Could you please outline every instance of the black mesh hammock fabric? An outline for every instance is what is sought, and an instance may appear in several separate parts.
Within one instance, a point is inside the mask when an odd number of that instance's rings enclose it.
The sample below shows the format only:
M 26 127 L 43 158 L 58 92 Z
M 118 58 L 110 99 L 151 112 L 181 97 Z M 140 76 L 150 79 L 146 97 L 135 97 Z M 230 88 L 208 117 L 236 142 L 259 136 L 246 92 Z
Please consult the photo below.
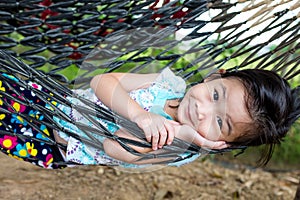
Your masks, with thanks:
M 172 146 L 166 146 L 161 154 L 141 154 L 130 148 L 128 144 L 146 147 L 151 146 L 146 142 L 138 142 L 115 136 L 94 120 L 96 116 L 113 122 L 125 128 L 141 139 L 144 135 L 135 124 L 110 111 L 98 107 L 92 102 L 73 93 L 72 88 L 86 88 L 94 74 L 110 72 L 133 72 L 137 73 L 158 72 L 167 67 L 171 68 L 176 74 L 182 76 L 190 86 L 200 81 L 206 76 L 221 68 L 232 70 L 248 68 L 261 68 L 275 71 L 295 85 L 299 85 L 299 36 L 299 4 L 298 0 L 266 1 L 249 1 L 245 0 L 233 1 L 220 0 L 212 1 L 191 0 L 167 1 L 103 0 L 75 1 L 25 0 L 23 1 L 0 1 L 0 67 L 1 71 L 18 78 L 18 86 L 31 90 L 46 104 L 50 104 L 51 110 L 32 103 L 27 99 L 8 95 L 4 92 L 0 91 L 7 104 L 12 100 L 33 108 L 43 114 L 47 121 L 45 125 L 50 129 L 60 130 L 96 148 L 102 148 L 102 144 L 92 134 L 97 134 L 116 140 L 128 151 L 145 159 L 156 157 L 169 158 L 162 163 L 177 162 L 184 158 L 179 155 L 184 150 L 192 155 L 200 152 L 219 153 L 232 150 L 208 150 L 176 139 Z M 50 99 L 74 108 L 97 127 L 91 128 L 84 124 L 77 123 L 51 104 Z M 53 116 L 72 123 L 88 135 L 83 138 L 65 129 L 53 120 Z M 21 116 L 34 129 L 39 129 L 40 122 L 31 116 L 22 114 L 12 108 L 7 110 L 1 109 L 1 112 Z M 27 139 L 40 141 L 40 139 L 17 134 L 7 124 L 7 130 L 1 130 L 2 135 L 16 135 L 25 141 Z M 65 145 L 57 143 L 53 138 L 45 135 L 49 139 L 41 141 L 53 147 L 66 148 Z M 44 92 L 28 86 L 27 81 L 34 81 L 52 93 Z M 12 89 L 15 83 L 8 76 L 1 74 L 1 81 Z M 86 106 L 73 105 L 65 97 L 73 97 L 84 103 Z M 67 164 L 59 161 L 54 163 L 58 167 Z M 1 149 L 7 154 L 7 149 Z

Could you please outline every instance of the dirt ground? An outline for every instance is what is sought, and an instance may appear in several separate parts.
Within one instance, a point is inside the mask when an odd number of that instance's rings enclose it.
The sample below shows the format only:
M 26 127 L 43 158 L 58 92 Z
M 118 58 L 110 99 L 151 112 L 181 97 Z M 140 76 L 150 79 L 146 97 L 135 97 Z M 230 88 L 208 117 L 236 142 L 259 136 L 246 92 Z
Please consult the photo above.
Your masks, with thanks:
M 202 199 L 206 200 L 225 199 L 244 199 L 269 200 L 281 199 L 288 200 L 294 198 L 300 174 L 300 170 L 291 172 L 279 173 L 272 173 L 263 171 L 259 169 L 254 170 L 239 166 L 227 168 L 208 160 L 204 161 L 199 160 L 179 168 L 175 167 L 163 167 L 145 170 L 126 171 L 114 168 L 98 166 L 83 166 L 58 170 L 45 170 L 24 162 L 13 159 L 1 154 L 0 159 L 1 164 L 0 167 L 1 172 L 0 176 L 0 199 L 13 200 L 29 200 L 53 199 L 66 200 L 70 199 L 75 200 L 97 199 L 152 200 L 168 199 L 183 200 Z

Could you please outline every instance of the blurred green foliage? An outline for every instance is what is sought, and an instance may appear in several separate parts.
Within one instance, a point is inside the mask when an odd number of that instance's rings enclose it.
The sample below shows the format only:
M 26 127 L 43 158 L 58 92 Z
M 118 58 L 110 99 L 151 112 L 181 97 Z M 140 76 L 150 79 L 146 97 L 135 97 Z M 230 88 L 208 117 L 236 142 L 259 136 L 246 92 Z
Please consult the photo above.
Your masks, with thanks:
M 245 59 L 250 54 L 244 54 L 240 56 L 232 58 L 231 57 L 237 49 L 239 47 L 228 49 L 214 59 L 214 61 L 210 60 L 210 56 L 207 56 L 202 62 L 196 64 L 191 62 L 204 54 L 205 50 L 187 54 L 185 54 L 186 49 L 176 47 L 168 50 L 161 55 L 161 52 L 165 49 L 159 48 L 148 48 L 137 56 L 134 56 L 131 61 L 130 59 L 138 50 L 132 52 L 124 55 L 116 59 L 118 61 L 122 61 L 126 60 L 122 66 L 115 71 L 120 72 L 127 72 L 137 67 L 148 64 L 151 61 L 150 65 L 143 69 L 142 73 L 150 73 L 156 72 L 163 67 L 168 66 L 175 70 L 183 67 L 190 66 L 191 71 L 205 62 L 213 62 L 226 60 L 223 65 L 218 65 L 222 68 L 226 69 L 241 65 Z M 299 167 L 300 149 L 300 119 L 294 125 L 290 131 L 284 142 L 275 149 L 271 163 L 272 166 L 276 166 L 283 168 L 289 165 Z M 238 159 L 241 157 L 241 162 L 249 163 L 250 162 L 253 164 L 258 157 L 257 155 L 261 149 L 259 148 L 248 148 L 245 154 L 241 155 Z M 61 74 L 65 76 L 70 80 L 74 80 L 78 75 L 86 73 L 84 72 L 86 71 L 78 69 L 75 65 L 73 65 L 65 69 L 58 71 Z M 173 54 L 180 54 L 184 56 L 179 56 L 175 63 L 167 60 L 146 60 L 150 57 L 154 58 L 159 55 L 164 56 L 172 55 Z M 201 81 L 209 71 L 214 70 L 215 65 L 210 68 L 201 70 L 199 75 L 195 76 L 188 81 L 194 82 Z M 12 50 L 21 53 L 31 49 L 31 47 L 16 46 Z M 43 66 L 36 68 L 43 71 L 49 71 L 56 68 L 48 63 Z M 40 55 L 46 58 L 51 58 L 54 54 L 47 50 L 39 54 Z M 292 87 L 299 85 L 299 76 L 289 81 Z M 247 68 L 254 68 L 259 65 L 259 61 L 256 61 L 245 67 Z M 105 72 L 105 69 L 100 69 L 89 73 L 92 75 Z M 10 36 L 18 40 L 22 39 L 20 35 L 12 35 Z M 271 70 L 279 61 L 265 68 Z M 28 60 L 26 64 L 31 64 Z M 101 67 L 101 62 L 97 64 Z M 289 51 L 285 49 L 281 51 Z M 293 70 L 299 70 L 299 66 L 298 68 Z M 236 154 L 235 150 L 232 154 Z M 273 45 L 271 48 L 275 48 Z

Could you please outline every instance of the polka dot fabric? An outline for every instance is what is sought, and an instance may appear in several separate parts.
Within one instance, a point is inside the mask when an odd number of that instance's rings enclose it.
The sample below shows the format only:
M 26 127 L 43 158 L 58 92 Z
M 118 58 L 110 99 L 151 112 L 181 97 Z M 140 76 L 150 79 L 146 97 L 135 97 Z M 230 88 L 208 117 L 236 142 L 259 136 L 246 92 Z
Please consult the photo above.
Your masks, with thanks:
M 10 111 L 12 113 L 2 112 L 0 111 L 0 147 L 2 152 L 16 159 L 31 162 L 31 163 L 44 168 L 61 168 L 65 165 L 60 165 L 55 163 L 62 161 L 61 155 L 57 147 L 48 143 L 50 139 L 48 138 L 53 138 L 52 130 L 49 130 L 43 122 L 47 120 L 40 112 L 29 106 L 24 105 L 16 100 L 19 99 L 24 101 L 24 97 L 31 100 L 29 101 L 34 104 L 38 104 L 42 106 L 47 107 L 46 103 L 39 99 L 33 91 L 21 87 L 17 85 L 18 79 L 13 76 L 5 74 L 1 75 L 16 82 L 16 84 L 12 83 L 10 87 L 4 81 L 0 80 L 0 90 L 13 97 L 16 99 L 15 101 L 7 98 L 6 95 L 0 95 L 0 107 L 4 110 Z M 40 121 L 42 123 L 37 123 L 33 121 L 26 121 L 22 116 L 23 113 Z M 35 89 L 47 91 L 37 84 L 32 82 L 28 82 L 29 85 Z M 12 134 L 7 134 L 9 133 L 6 131 L 13 132 Z M 35 125 L 33 127 L 29 124 Z

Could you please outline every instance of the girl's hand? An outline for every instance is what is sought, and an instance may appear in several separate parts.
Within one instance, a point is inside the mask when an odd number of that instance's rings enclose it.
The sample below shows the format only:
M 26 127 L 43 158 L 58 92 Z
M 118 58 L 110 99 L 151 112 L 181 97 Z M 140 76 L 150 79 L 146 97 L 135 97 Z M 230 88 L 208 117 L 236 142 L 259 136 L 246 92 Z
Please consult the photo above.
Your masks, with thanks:
M 166 144 L 170 145 L 172 143 L 175 136 L 175 129 L 174 127 L 179 125 L 179 123 L 175 121 L 171 120 L 167 120 L 167 119 L 159 115 L 145 111 L 145 112 L 139 115 L 132 120 L 144 131 L 145 135 L 146 138 L 148 142 L 152 142 L 152 149 L 154 150 L 158 150 L 156 149 L 161 148 Z
M 190 143 L 193 143 L 199 146 L 211 149 L 223 149 L 229 147 L 229 145 L 224 141 L 212 141 L 207 139 L 202 136 L 196 131 L 191 127 L 187 125 L 181 125 L 175 127 L 175 137 L 186 141 Z

